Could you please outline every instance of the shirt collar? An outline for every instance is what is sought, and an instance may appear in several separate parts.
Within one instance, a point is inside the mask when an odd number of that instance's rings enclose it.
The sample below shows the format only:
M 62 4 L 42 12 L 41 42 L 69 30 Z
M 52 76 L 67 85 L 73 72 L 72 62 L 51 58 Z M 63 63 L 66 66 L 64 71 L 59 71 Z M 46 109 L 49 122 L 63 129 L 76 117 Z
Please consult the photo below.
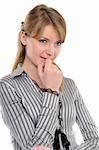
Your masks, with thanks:
M 22 65 L 22 63 L 19 63 L 17 67 L 11 74 L 11 78 L 13 78 L 20 75 L 24 72 Z

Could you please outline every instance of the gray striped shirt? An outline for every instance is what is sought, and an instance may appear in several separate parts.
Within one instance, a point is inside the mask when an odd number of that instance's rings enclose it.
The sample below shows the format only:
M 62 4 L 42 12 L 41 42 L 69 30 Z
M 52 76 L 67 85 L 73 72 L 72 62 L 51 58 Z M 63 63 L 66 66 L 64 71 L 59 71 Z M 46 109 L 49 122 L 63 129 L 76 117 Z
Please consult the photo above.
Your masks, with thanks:
M 53 143 L 54 139 L 54 135 L 56 128 L 59 128 L 58 116 L 59 108 L 59 99 L 60 99 L 62 103 L 62 107 L 63 127 L 62 131 L 66 134 L 68 139 L 70 142 L 70 150 L 99 150 L 98 144 L 99 140 L 97 129 L 85 105 L 77 87 L 72 79 L 66 78 L 64 76 L 64 89 L 61 93 L 60 91 L 59 96 L 58 96 L 52 93 L 47 92 L 43 92 L 37 84 L 29 77 L 27 73 L 25 73 L 21 65 L 19 64 L 17 68 L 14 72 L 7 76 L 3 77 L 0 81 L 0 100 L 2 111 L 2 116 L 5 123 L 10 130 L 12 141 L 14 148 L 14 150 L 33 150 L 34 147 L 38 145 L 48 146 L 48 147 L 52 148 Z M 80 128 L 84 141 L 81 145 L 77 145 L 76 142 L 73 132 L 72 128 L 75 122 L 75 120 Z

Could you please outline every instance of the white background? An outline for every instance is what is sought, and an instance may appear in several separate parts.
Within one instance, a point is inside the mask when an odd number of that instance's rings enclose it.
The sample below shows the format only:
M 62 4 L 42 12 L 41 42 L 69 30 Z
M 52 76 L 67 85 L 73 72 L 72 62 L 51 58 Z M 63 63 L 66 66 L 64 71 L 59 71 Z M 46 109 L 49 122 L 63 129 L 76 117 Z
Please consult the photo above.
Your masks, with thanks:
M 99 22 L 99 18 L 98 11 L 99 7 L 98 0 L 18 0 L 16 1 L 12 0 L 6 1 L 8 0 L 3 0 L 0 4 L 0 78 L 10 73 L 12 68 L 16 53 L 17 49 L 17 37 L 21 23 L 24 19 L 25 16 L 28 12 L 33 7 L 37 4 L 42 3 L 47 4 L 52 7 L 56 8 L 65 18 L 67 23 L 67 36 L 66 41 L 62 48 L 60 55 L 56 61 L 63 71 L 64 76 L 72 78 L 76 83 L 91 115 L 93 118 L 99 130 L 99 116 L 98 118 L 99 110 L 99 91 L 98 93 L 99 85 L 99 48 L 99 28 L 98 30 Z M 12 150 L 11 139 L 10 141 L 9 131 L 2 120 L 1 114 L 0 116 L 0 149 L 7 150 L 5 149 Z M 75 123 L 74 127 L 76 138 L 79 145 L 82 141 L 82 137 L 78 127 Z

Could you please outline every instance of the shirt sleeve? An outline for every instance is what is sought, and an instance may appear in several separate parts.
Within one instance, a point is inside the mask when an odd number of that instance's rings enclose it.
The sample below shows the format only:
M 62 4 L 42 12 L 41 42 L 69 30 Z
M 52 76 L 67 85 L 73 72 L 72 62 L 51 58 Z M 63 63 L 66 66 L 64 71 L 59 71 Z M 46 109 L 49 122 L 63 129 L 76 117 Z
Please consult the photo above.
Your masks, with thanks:
M 76 88 L 76 96 L 75 103 L 77 115 L 76 118 L 77 124 L 79 125 L 81 133 L 82 133 L 84 142 L 75 149 L 76 150 L 99 150 L 99 140 L 97 128 L 95 125 L 95 124 L 90 114 L 89 113 L 88 109 L 87 109 L 82 97 L 77 87 Z
M 27 113 L 20 100 L 16 94 L 14 88 L 5 84 L 6 83 L 0 83 L 0 100 L 2 111 L 2 113 L 3 119 L 6 124 L 10 130 L 10 131 L 12 135 L 16 140 L 22 148 L 24 150 L 33 150 L 33 146 L 34 147 L 38 145 L 48 146 L 46 147 L 52 148 L 52 144 L 54 139 L 54 135 L 56 128 L 56 119 L 58 118 L 57 115 L 57 111 L 59 99 L 60 98 L 56 95 L 51 93 L 45 92 L 43 94 L 42 106 L 41 110 L 36 127 L 35 127 L 31 118 Z

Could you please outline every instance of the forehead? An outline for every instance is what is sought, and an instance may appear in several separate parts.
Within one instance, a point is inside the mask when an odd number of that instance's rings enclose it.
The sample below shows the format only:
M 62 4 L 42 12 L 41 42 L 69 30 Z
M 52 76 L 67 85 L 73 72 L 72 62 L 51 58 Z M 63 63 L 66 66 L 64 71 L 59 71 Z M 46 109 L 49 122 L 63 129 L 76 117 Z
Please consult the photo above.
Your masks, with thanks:
M 51 39 L 58 40 L 60 40 L 60 38 L 59 34 L 55 28 L 54 26 L 50 25 L 46 25 L 42 31 L 41 36 Z

